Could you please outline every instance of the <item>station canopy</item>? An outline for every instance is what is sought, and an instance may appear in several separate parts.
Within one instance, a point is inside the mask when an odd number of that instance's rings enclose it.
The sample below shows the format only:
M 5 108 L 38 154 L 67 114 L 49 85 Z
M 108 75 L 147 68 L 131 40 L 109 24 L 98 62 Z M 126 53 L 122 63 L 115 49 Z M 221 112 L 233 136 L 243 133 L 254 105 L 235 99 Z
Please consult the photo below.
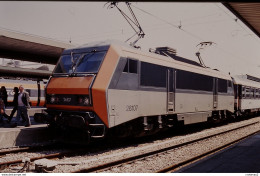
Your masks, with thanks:
M 69 43 L 62 42 L 56 41 L 53 39 L 49 39 L 37 36 L 26 34 L 21 33 L 0 28 L 0 58 L 4 58 L 35 62 L 46 64 L 56 64 L 61 54 L 64 49 L 71 48 L 76 47 Z M 222 2 L 223 5 L 228 9 L 236 16 L 245 24 L 260 38 L 260 3 L 236 2 Z M 37 71 L 19 68 L 13 68 L 2 66 L 0 66 L 0 75 L 29 75 L 37 77 L 48 77 L 51 73 L 51 71 L 37 70 Z
M 74 47 L 73 45 L 69 43 L 65 43 L 37 36 L 25 34 L 20 33 L 3 29 L 0 29 L 0 58 L 4 58 L 20 60 L 35 62 L 47 64 L 56 64 L 61 54 L 64 49 Z
M 221 3 L 227 8 L 236 16 L 245 24 L 260 38 L 260 3 L 244 2 L 243 3 L 237 2 L 224 2 L 226 3 Z
M 14 59 L 17 60 L 27 61 L 44 64 L 56 64 L 61 54 L 64 49 L 74 47 L 74 45 L 67 43 L 56 41 L 52 39 L 47 39 L 42 37 L 31 35 L 21 33 L 13 31 L 2 29 L 0 27 L 0 58 Z M 1 77 L 24 77 L 42 79 L 47 78 L 51 75 L 52 71 L 41 69 L 33 69 L 29 68 L 13 67 L 1 65 L 0 68 L 0 73 Z

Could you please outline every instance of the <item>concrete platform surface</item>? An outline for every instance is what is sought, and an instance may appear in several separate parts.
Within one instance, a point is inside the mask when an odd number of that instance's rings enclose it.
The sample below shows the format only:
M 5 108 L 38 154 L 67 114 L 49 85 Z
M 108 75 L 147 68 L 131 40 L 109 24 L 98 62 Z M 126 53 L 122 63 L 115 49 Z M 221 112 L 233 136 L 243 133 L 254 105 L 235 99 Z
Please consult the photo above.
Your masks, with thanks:
M 242 141 L 233 146 L 222 151 L 218 152 L 212 156 L 208 157 L 193 164 L 189 166 L 182 168 L 175 173 L 260 173 L 260 133 L 257 134 Z
M 51 139 L 49 139 L 50 135 L 48 134 L 47 125 L 47 124 L 35 122 L 33 117 L 34 113 L 38 112 L 36 113 L 42 112 L 42 108 L 31 108 L 29 111 L 31 123 L 31 127 L 24 127 L 25 123 L 21 121 L 19 122 L 17 127 L 13 128 L 11 126 L 15 121 L 16 120 L 15 115 L 13 118 L 11 122 L 12 123 L 8 123 L 7 119 L 3 117 L 3 122 L 0 123 L 0 148 L 7 148 L 19 146 L 25 146 L 33 144 L 38 144 L 43 142 L 47 142 Z

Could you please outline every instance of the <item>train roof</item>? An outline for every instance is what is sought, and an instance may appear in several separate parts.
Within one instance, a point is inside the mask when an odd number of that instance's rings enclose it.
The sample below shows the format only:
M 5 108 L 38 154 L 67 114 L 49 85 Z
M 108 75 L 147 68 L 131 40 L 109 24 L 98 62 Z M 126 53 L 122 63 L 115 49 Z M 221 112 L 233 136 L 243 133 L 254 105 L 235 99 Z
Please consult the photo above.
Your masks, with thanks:
M 231 80 L 231 76 L 227 74 L 208 68 L 203 67 L 198 63 L 194 61 L 175 55 L 170 57 L 161 55 L 156 53 L 142 51 L 142 50 L 135 48 L 123 42 L 115 40 L 105 40 L 107 41 L 102 41 L 94 42 L 86 44 L 76 47 L 64 50 L 62 54 L 70 54 L 71 52 L 76 53 L 86 52 L 90 52 L 94 50 L 107 50 L 112 46 L 118 52 L 120 56 L 126 57 L 130 57 L 138 59 L 142 61 L 148 62 L 168 67 L 172 67 L 178 69 L 186 70 L 197 73 L 225 79 Z
M 194 62 L 188 62 L 191 60 L 182 57 L 176 56 L 176 59 L 158 54 L 149 52 L 146 52 L 132 48 L 126 47 L 121 46 L 119 50 L 121 49 L 122 53 L 120 54 L 125 57 L 135 58 L 140 60 L 141 61 L 147 62 L 164 66 L 169 67 L 175 68 L 177 69 L 184 70 L 196 73 L 224 79 L 231 80 L 231 76 L 228 74 L 223 73 L 219 71 L 209 68 L 200 66 L 202 65 L 194 64 L 195 60 Z
M 239 85 L 249 86 L 251 87 L 260 88 L 260 79 L 246 74 L 247 75 L 236 75 L 232 76 L 233 78 L 233 80 L 235 84 L 241 84 Z M 254 79 L 255 78 L 257 79 Z

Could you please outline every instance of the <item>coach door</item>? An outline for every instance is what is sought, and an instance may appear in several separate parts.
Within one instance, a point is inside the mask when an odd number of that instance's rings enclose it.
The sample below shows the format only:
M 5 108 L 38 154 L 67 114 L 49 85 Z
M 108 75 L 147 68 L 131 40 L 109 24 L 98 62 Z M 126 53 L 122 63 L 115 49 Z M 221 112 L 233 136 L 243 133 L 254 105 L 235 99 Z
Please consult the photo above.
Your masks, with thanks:
M 237 89 L 237 101 L 238 99 L 237 104 L 238 102 L 237 106 L 238 110 L 241 110 L 241 105 L 242 95 L 242 85 L 237 85 L 238 89 L 237 87 L 238 91 Z M 244 92 L 245 90 L 246 89 L 243 90 Z
M 175 97 L 174 93 L 175 91 L 175 81 L 174 77 L 175 74 L 173 69 L 168 69 L 167 72 L 167 107 L 168 113 L 173 113 L 175 110 L 175 101 L 174 103 Z
M 218 79 L 217 78 L 213 78 L 214 82 L 213 80 L 213 108 L 216 109 L 218 105 Z

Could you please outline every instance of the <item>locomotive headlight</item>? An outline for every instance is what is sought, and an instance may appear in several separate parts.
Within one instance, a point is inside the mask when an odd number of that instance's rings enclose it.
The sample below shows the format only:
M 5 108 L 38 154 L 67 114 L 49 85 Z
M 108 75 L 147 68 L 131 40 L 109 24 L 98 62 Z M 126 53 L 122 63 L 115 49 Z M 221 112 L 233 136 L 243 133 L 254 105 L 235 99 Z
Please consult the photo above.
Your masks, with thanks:
M 50 99 L 50 103 L 54 103 L 55 101 L 55 97 L 51 97 Z
M 83 100 L 83 104 L 87 106 L 90 104 L 89 98 L 87 97 L 86 96 Z
M 50 103 L 55 103 L 56 98 L 55 95 L 51 95 L 50 99 Z
M 57 95 L 53 94 L 49 95 L 48 94 L 49 99 L 49 103 L 52 104 L 57 104 L 59 101 L 59 97 Z
M 81 96 L 79 97 L 78 98 L 78 105 L 89 106 L 90 104 L 90 100 L 88 96 Z

